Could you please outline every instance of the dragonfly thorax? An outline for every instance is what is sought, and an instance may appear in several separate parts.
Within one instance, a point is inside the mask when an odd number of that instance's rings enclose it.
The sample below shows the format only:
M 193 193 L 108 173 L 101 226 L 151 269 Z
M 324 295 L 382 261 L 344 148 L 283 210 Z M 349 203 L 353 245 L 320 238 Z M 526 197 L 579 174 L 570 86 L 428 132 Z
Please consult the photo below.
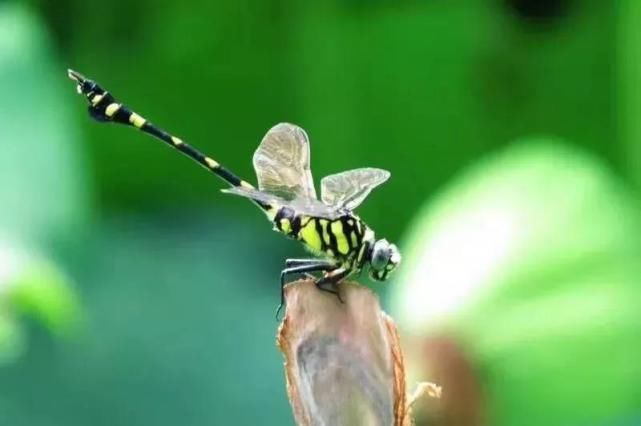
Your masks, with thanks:
M 356 261 L 360 257 L 365 258 L 364 243 L 373 243 L 373 233 L 362 220 L 355 215 L 348 213 L 332 219 L 301 214 L 290 207 L 285 206 L 279 208 L 273 220 L 275 229 L 301 242 L 310 251 L 317 255 L 337 260 L 343 263 L 347 261 Z
M 400 255 L 395 245 L 389 243 L 384 239 L 376 240 L 374 232 L 357 216 L 350 212 L 333 219 L 299 214 L 289 206 L 279 207 L 273 219 L 274 229 L 290 237 L 299 241 L 310 251 L 318 256 L 334 259 L 339 263 L 355 271 L 361 270 L 368 263 L 370 267 L 370 278 L 383 282 L 400 262 Z

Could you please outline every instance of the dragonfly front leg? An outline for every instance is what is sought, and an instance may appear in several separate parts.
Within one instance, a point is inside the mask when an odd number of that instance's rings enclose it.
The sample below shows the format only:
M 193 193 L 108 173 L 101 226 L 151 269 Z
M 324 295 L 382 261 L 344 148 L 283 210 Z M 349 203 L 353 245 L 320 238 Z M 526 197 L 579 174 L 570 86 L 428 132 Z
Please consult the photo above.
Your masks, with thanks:
M 337 285 L 338 283 L 349 275 L 351 271 L 347 268 L 343 267 L 338 267 L 328 272 L 322 277 L 316 280 L 315 284 L 319 290 L 328 292 L 333 294 L 337 296 L 338 300 L 342 303 L 344 303 L 340 295 Z

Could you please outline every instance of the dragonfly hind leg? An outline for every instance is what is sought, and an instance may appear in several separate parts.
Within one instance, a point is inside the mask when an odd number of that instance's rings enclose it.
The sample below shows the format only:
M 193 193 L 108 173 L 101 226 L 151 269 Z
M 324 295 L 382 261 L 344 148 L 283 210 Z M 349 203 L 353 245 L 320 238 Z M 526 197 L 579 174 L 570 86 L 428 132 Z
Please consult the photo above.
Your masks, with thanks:
M 318 259 L 286 259 L 286 268 L 281 271 L 281 300 L 276 312 L 276 318 L 278 319 L 281 310 L 285 303 L 284 290 L 286 277 L 295 274 L 309 274 L 313 272 L 324 272 L 331 271 L 336 268 L 335 263 L 330 261 Z

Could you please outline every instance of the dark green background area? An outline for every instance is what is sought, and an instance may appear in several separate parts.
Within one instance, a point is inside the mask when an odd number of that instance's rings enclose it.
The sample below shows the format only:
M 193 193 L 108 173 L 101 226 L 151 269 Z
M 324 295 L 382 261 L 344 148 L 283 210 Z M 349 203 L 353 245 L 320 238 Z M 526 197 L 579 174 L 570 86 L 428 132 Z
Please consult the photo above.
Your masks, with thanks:
M 19 357 L 0 366 L 0 425 L 116 425 L 291 424 L 291 414 L 285 392 L 281 357 L 275 346 L 278 275 L 285 258 L 304 255 L 299 246 L 273 233 L 261 214 L 244 200 L 220 194 L 220 182 L 168 148 L 130 129 L 94 123 L 64 73 L 69 66 L 93 78 L 145 117 L 184 139 L 253 183 L 251 158 L 262 136 L 272 125 L 286 120 L 304 127 L 311 138 L 314 179 L 346 169 L 369 166 L 389 169 L 393 176 L 357 211 L 378 234 L 401 244 L 416 231 L 408 226 L 423 206 L 467 167 L 523 137 L 552 137 L 592 154 L 628 183 L 641 182 L 638 115 L 641 111 L 636 81 L 639 70 L 636 53 L 641 11 L 632 1 L 508 0 L 423 1 L 343 0 L 300 2 L 290 0 L 158 2 L 153 0 L 63 1 L 4 1 L 0 6 L 0 242 L 40 254 L 65 273 L 83 313 L 78 330 L 61 338 L 38 317 L 11 310 L 25 343 Z M 385 297 L 393 283 L 377 288 Z
M 362 213 L 379 231 L 398 238 L 418 205 L 464 165 L 524 134 L 553 134 L 590 148 L 618 167 L 621 155 L 613 136 L 616 132 L 614 84 L 615 11 L 601 2 L 574 3 L 567 16 L 540 28 L 519 19 L 498 1 L 432 2 L 403 2 L 394 6 L 384 2 L 311 2 L 304 6 L 294 1 L 230 1 L 175 3 L 160 6 L 153 2 L 67 2 L 51 4 L 48 19 L 59 39 L 63 62 L 93 77 L 147 116 L 194 144 L 252 182 L 251 155 L 264 132 L 276 122 L 291 121 L 307 129 L 313 144 L 312 159 L 315 177 L 359 166 L 379 166 L 391 170 L 394 177 L 363 206 Z M 134 132 L 106 128 L 81 120 L 97 179 L 101 205 L 146 211 L 177 203 L 193 206 L 218 206 L 246 211 L 243 203 L 221 199 L 215 193 L 217 185 L 186 161 L 177 160 L 169 150 L 153 147 Z

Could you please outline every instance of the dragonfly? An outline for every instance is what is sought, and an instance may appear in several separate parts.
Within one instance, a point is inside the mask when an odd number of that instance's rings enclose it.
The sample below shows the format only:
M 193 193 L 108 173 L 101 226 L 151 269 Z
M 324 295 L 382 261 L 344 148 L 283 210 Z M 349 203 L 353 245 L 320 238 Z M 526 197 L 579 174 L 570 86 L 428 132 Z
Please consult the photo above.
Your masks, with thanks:
M 73 70 L 68 70 L 68 75 L 77 85 L 77 91 L 87 99 L 89 116 L 100 122 L 117 123 L 133 127 L 161 141 L 190 158 L 217 176 L 230 186 L 222 191 L 249 199 L 264 212 L 273 225 L 274 230 L 300 242 L 315 257 L 299 259 L 287 259 L 280 275 L 280 303 L 277 310 L 277 318 L 285 302 L 284 290 L 288 276 L 300 274 L 311 276 L 319 289 L 336 294 L 341 302 L 338 284 L 353 274 L 359 274 L 367 266 L 370 278 L 376 281 L 385 281 L 401 262 L 401 255 L 396 245 L 382 238 L 377 240 L 374 231 L 353 212 L 368 196 L 373 189 L 388 180 L 390 172 L 377 168 L 360 168 L 326 176 L 321 181 L 321 198 L 317 198 L 310 167 L 310 144 L 308 136 L 301 127 L 288 123 L 277 124 L 266 133 L 253 156 L 253 163 L 258 183 L 257 188 L 235 174 L 207 155 L 147 120 L 119 101 L 94 81 Z

